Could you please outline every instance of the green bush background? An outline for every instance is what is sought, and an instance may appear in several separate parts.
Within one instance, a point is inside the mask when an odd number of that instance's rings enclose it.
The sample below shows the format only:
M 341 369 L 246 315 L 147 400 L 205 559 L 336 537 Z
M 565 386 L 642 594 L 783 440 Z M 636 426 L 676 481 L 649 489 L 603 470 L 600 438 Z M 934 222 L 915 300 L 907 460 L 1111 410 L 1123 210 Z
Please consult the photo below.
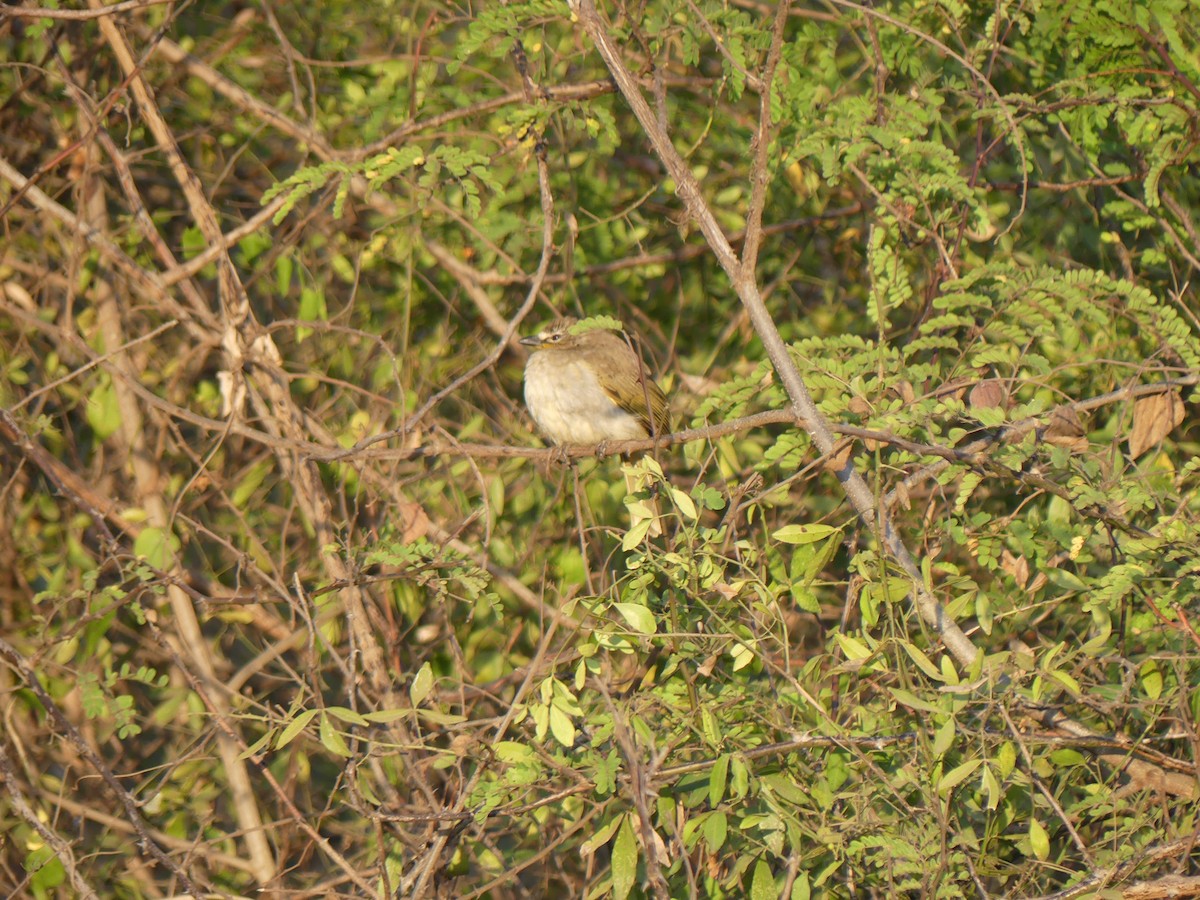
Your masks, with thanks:
M 638 464 L 655 480 L 666 534 L 646 540 L 643 507 L 626 507 L 619 459 L 584 459 L 568 469 L 540 447 L 520 400 L 522 353 L 502 342 L 561 312 L 621 318 L 672 398 L 677 426 L 701 428 L 788 405 L 741 303 L 574 12 L 561 2 L 152 6 L 96 20 L 0 15 L 0 405 L 0 689 L 0 885 L 31 896 L 155 897 L 167 892 L 347 896 L 1071 896 L 1196 876 L 1200 541 L 1194 389 L 1200 368 L 1197 310 L 1200 83 L 1196 10 L 1186 2 L 803 4 L 650 2 L 601 9 L 608 32 L 736 248 L 754 224 L 754 184 L 766 184 L 755 280 L 808 388 L 834 426 L 867 429 L 822 460 L 804 430 L 781 420 L 659 449 Z M 849 505 L 831 471 L 849 457 L 889 509 L 929 588 L 981 652 L 973 669 L 956 662 L 906 601 L 911 584 Z M 754 154 L 765 109 L 766 153 Z

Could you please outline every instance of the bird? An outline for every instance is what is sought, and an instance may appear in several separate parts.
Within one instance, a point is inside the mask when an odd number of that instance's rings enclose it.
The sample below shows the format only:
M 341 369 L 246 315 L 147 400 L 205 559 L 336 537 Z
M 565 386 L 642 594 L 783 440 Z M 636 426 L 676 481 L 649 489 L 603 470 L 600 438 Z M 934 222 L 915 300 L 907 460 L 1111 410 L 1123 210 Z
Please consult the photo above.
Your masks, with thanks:
M 534 335 L 521 339 L 521 344 L 535 349 L 526 362 L 524 378 L 524 402 L 541 432 L 556 445 L 602 445 L 612 441 L 636 440 L 663 435 L 670 431 L 670 413 L 665 393 L 648 375 L 644 364 L 623 335 L 607 328 L 581 326 L 576 318 L 568 316 L 555 320 Z M 653 537 L 661 535 L 657 509 L 652 499 L 648 505 L 652 517 L 646 535 Z M 627 467 L 625 477 L 628 492 L 634 493 L 640 486 Z
M 669 433 L 670 419 L 666 396 L 648 374 L 640 359 L 622 335 L 602 327 L 579 332 L 577 318 L 564 317 L 554 321 L 534 335 L 521 339 L 520 344 L 535 348 L 525 366 L 524 391 L 525 403 L 542 433 L 557 445 L 591 445 L 615 441 L 644 439 Z

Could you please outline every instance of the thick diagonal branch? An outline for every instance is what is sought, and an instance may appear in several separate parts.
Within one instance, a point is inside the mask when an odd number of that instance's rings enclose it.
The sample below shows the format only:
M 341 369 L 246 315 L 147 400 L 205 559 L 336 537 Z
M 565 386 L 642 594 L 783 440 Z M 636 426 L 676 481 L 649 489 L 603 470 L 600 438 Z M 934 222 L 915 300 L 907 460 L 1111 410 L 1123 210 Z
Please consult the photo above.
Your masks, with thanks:
M 688 211 L 698 225 L 746 309 L 791 402 L 791 408 L 797 419 L 802 421 L 820 453 L 831 454 L 836 438 L 829 424 L 813 400 L 759 292 L 752 264 L 741 260 L 722 231 L 693 174 L 657 120 L 609 38 L 605 24 L 600 18 L 593 0 L 581 0 L 576 8 L 582 23 L 673 181 Z M 861 521 L 877 530 L 888 552 L 912 580 L 912 599 L 921 618 L 937 631 L 943 642 L 960 664 L 967 668 L 974 663 L 979 652 L 927 588 L 915 559 L 896 531 L 888 511 L 879 507 L 865 479 L 856 471 L 852 458 L 836 474 Z M 769 122 L 762 122 L 757 140 L 766 142 Z M 758 244 L 747 235 L 747 247 Z M 765 177 L 765 171 L 751 177 Z
M 763 301 L 754 278 L 752 265 L 739 259 L 717 223 L 693 175 L 661 127 L 614 48 L 592 0 L 581 0 L 574 7 L 628 103 L 676 184 L 677 189 L 746 308 L 791 402 L 791 409 L 823 454 L 829 454 L 835 442 L 834 432 L 813 401 Z M 967 668 L 979 657 L 979 651 L 929 591 L 914 558 L 895 529 L 888 509 L 877 504 L 869 487 L 850 461 L 836 474 L 862 522 L 877 529 L 888 552 L 912 579 L 911 597 L 920 617 L 935 629 L 956 660 Z M 1193 778 L 1177 776 L 1147 762 L 1110 754 L 1101 758 L 1143 786 L 1150 786 L 1176 796 L 1195 797 L 1199 791 Z M 1091 734 L 1083 726 L 1064 716 L 1055 716 L 1054 726 L 1074 734 Z M 757 139 L 766 141 L 768 122 L 761 122 Z M 757 240 L 747 233 L 746 246 L 756 246 Z M 754 172 L 751 179 L 762 177 L 766 173 Z M 767 82 L 762 89 L 768 93 L 772 86 Z

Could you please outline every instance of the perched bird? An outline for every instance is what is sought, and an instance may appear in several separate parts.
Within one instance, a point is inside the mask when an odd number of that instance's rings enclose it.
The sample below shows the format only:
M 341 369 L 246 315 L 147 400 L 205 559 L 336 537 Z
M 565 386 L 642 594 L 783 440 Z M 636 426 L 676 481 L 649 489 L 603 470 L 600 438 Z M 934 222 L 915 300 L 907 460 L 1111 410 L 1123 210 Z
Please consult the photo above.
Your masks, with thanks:
M 526 405 L 542 433 L 557 445 L 601 444 L 609 441 L 636 440 L 669 433 L 670 416 L 664 392 L 650 377 L 638 356 L 620 333 L 598 327 L 576 334 L 577 320 L 569 316 L 556 320 L 535 335 L 522 339 L 521 344 L 536 348 L 526 363 L 524 391 Z M 653 538 L 662 533 L 654 500 L 648 502 L 651 519 L 647 534 Z M 626 487 L 631 494 L 640 488 L 625 468 Z
M 572 332 L 578 320 L 568 316 L 555 321 L 533 336 L 522 339 L 521 344 L 537 348 L 526 363 L 524 391 L 526 405 L 541 431 L 556 444 L 596 444 L 609 441 L 642 439 L 668 433 L 670 426 L 666 398 L 624 338 L 616 332 L 600 328 L 577 334 Z

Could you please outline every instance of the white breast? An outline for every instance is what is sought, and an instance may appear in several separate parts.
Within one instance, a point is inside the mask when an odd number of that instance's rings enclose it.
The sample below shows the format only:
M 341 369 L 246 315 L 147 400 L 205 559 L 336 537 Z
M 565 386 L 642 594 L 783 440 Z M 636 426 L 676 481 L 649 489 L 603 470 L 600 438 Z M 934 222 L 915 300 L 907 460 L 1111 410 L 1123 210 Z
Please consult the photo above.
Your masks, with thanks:
M 524 393 L 526 404 L 541 431 L 556 444 L 594 444 L 606 441 L 643 439 L 649 436 L 639 420 L 616 405 L 605 392 L 588 366 L 548 351 L 534 352 L 526 364 Z

